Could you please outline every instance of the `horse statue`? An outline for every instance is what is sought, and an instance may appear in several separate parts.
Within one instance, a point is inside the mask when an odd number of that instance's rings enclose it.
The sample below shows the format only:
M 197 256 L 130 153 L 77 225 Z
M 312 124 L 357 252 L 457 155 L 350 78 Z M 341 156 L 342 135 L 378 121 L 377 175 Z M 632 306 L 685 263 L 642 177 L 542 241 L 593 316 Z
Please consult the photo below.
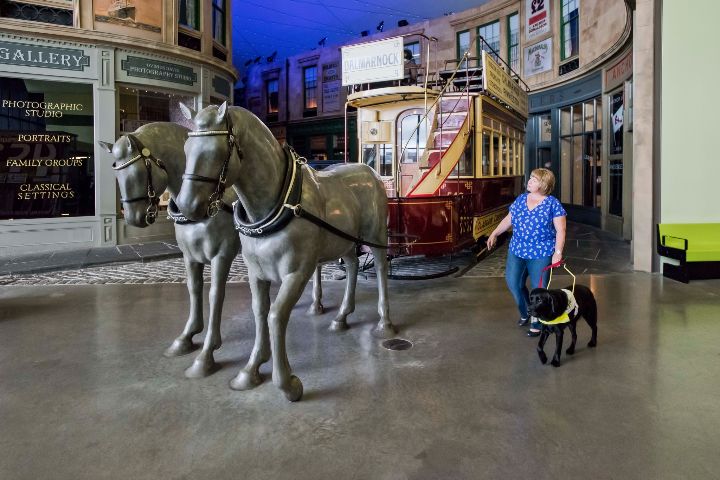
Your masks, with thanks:
M 168 209 L 168 216 L 175 221 L 175 233 L 177 242 L 182 252 L 187 275 L 187 284 L 190 300 L 190 314 L 184 329 L 163 354 L 168 357 L 186 355 L 194 349 L 192 338 L 203 330 L 203 271 L 205 263 L 211 266 L 210 312 L 208 328 L 202 350 L 184 374 L 189 378 L 207 377 L 217 369 L 213 354 L 221 345 L 220 322 L 225 293 L 225 288 L 231 265 L 240 248 L 240 241 L 234 226 L 231 205 L 237 198 L 233 191 L 228 191 L 220 203 L 223 212 L 212 217 L 194 222 L 188 220 L 178 212 L 174 201 L 179 193 L 185 166 L 185 154 L 183 149 L 189 130 L 175 123 L 157 122 L 142 126 L 131 134 L 122 135 L 114 144 L 99 142 L 115 159 L 113 166 L 122 197 L 126 222 L 133 226 L 143 228 L 155 222 L 160 195 L 167 189 L 172 197 Z
M 248 269 L 256 331 L 254 347 L 247 364 L 230 383 L 231 389 L 242 390 L 253 388 L 263 382 L 258 370 L 261 364 L 273 359 L 272 381 L 290 401 L 299 401 L 303 393 L 302 381 L 292 374 L 285 343 L 286 331 L 291 312 L 318 264 L 340 258 L 344 260 L 347 272 L 345 294 L 334 324 L 339 329 L 347 328 L 347 316 L 354 311 L 358 264 L 356 244 L 369 245 L 375 258 L 379 295 L 378 310 L 380 319 L 372 334 L 385 338 L 394 336 L 396 330 L 390 320 L 387 289 L 387 197 L 381 180 L 371 168 L 361 164 L 339 165 L 317 172 L 302 163 L 288 146 L 283 148 L 264 124 L 249 111 L 239 107 L 228 107 L 225 102 L 221 107 L 210 105 L 197 113 L 182 104 L 181 109 L 187 118 L 194 120 L 194 128 L 185 144 L 187 167 L 177 205 L 189 219 L 199 220 L 216 211 L 215 203 L 227 184 L 233 186 L 240 200 L 235 205 L 235 223 L 241 234 L 242 254 Z M 270 282 L 281 283 L 274 303 L 270 298 Z

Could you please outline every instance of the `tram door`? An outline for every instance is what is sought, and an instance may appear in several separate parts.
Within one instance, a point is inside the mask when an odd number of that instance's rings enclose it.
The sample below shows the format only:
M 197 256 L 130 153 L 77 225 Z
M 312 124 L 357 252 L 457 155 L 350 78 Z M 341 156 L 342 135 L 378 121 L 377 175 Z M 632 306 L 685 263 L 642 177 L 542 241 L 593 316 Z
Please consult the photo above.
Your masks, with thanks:
M 398 161 L 399 192 L 401 196 L 406 196 L 415 184 L 420 179 L 420 170 L 419 168 L 420 160 L 425 151 L 427 136 L 427 123 L 423 118 L 423 114 L 422 110 L 414 109 L 401 113 L 398 119 L 398 133 L 397 137 L 398 143 L 396 147 Z

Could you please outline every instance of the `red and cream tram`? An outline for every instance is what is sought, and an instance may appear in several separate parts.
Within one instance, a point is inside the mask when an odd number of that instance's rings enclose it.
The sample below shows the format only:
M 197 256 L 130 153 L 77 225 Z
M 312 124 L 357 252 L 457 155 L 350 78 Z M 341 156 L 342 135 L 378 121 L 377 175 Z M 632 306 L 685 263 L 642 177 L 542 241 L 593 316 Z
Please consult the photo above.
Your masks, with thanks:
M 485 239 L 507 213 L 509 205 L 521 191 L 524 173 L 524 147 L 528 105 L 527 90 L 488 54 L 483 49 L 481 58 L 465 58 L 462 62 L 450 61 L 438 72 L 425 78 L 437 77 L 434 85 L 392 85 L 372 83 L 354 87 L 355 91 L 348 96 L 347 106 L 357 108 L 359 159 L 379 172 L 385 185 L 389 202 L 388 218 L 390 255 L 440 255 L 457 252 Z

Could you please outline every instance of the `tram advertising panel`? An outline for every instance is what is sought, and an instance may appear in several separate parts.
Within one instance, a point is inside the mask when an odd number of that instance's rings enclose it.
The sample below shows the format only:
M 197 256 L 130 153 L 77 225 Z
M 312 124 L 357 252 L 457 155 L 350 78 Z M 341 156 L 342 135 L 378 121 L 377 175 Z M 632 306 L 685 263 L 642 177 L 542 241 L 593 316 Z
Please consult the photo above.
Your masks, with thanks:
M 94 162 L 93 98 L 91 85 L 10 78 L 0 78 L 0 219 L 14 219 L 88 216 L 94 215 Z

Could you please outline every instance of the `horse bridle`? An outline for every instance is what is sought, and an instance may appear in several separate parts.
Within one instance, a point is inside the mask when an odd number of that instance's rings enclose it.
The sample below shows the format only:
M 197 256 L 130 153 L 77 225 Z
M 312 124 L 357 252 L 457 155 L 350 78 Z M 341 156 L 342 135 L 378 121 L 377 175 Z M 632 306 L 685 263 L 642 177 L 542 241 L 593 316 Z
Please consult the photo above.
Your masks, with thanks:
M 228 154 L 221 168 L 218 179 L 190 173 L 184 173 L 182 177 L 185 180 L 216 184 L 215 191 L 209 196 L 207 212 L 208 217 L 214 217 L 221 210 L 223 196 L 226 188 L 227 172 L 230 160 L 234 151 L 237 152 L 238 159 L 242 160 L 244 155 L 232 132 L 232 126 L 229 120 L 229 114 L 226 114 L 225 122 L 226 126 L 226 130 L 213 130 L 189 132 L 188 137 L 198 137 L 223 135 L 228 137 Z
M 113 165 L 113 170 L 123 170 L 139 160 L 144 160 L 148 175 L 146 195 L 130 198 L 120 198 L 121 203 L 131 203 L 139 201 L 148 201 L 145 217 L 146 224 L 150 225 L 154 223 L 157 217 L 158 207 L 160 200 L 154 189 L 152 179 L 152 165 L 154 164 L 164 171 L 166 171 L 163 162 L 152 155 L 151 151 L 147 148 L 132 134 L 125 134 L 131 145 L 131 151 L 138 151 L 139 153 L 125 162 L 119 165 Z

